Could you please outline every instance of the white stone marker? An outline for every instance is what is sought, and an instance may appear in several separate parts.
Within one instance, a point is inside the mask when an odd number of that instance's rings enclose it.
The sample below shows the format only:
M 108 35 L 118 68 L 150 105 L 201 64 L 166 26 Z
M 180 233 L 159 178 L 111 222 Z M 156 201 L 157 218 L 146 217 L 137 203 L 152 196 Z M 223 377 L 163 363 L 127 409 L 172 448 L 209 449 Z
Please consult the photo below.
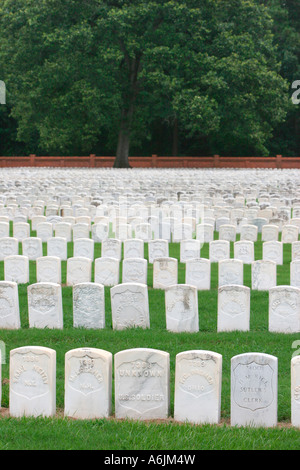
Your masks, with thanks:
M 138 258 L 124 258 L 122 265 L 122 282 L 124 283 L 131 282 L 135 282 L 145 284 L 147 284 L 147 269 L 148 263 L 146 259 Z
M 108 257 L 101 257 L 95 259 L 94 266 L 94 278 L 95 282 L 109 287 L 119 284 L 120 272 L 120 263 L 119 259 Z
M 129 328 L 141 328 L 145 329 L 150 327 L 150 326 L 148 292 L 147 285 L 136 283 L 123 283 L 110 288 L 111 302 L 112 318 L 113 330 L 121 330 Z
M 19 299 L 18 294 L 18 286 L 16 282 L 0 281 L 0 329 L 19 329 L 21 325 L 20 322 Z
M 185 239 L 187 240 L 182 240 L 180 243 L 180 262 L 183 263 L 190 259 L 200 258 L 201 241 L 194 239 Z
M 178 280 L 178 262 L 176 258 L 166 257 L 161 258 L 155 258 L 153 262 L 153 288 L 159 289 L 163 289 L 174 284 L 177 284 Z
M 252 224 L 244 224 L 241 228 L 240 236 L 240 240 L 246 240 L 253 241 L 253 242 L 257 241 L 258 229 L 258 227 Z
M 73 243 L 74 251 L 73 256 L 76 257 L 83 257 L 91 259 L 93 262 L 94 258 L 94 240 L 87 238 L 76 238 Z
M 287 224 L 282 227 L 282 235 L 281 239 L 282 243 L 292 243 L 298 241 L 299 230 L 298 226 L 290 224 Z
M 78 238 L 89 238 L 90 233 L 90 229 L 89 224 L 77 222 L 79 223 L 75 223 L 72 227 L 72 233 L 73 241 L 77 239 Z
M 198 424 L 216 424 L 220 423 L 221 409 L 222 366 L 222 356 L 214 352 L 203 350 L 192 350 L 182 352 L 176 355 L 175 372 L 174 416 L 176 421 Z
M 52 237 L 47 240 L 47 255 L 50 256 L 54 256 L 59 258 L 62 260 L 67 260 L 67 241 L 65 238 L 61 237 Z
M 30 235 L 30 227 L 29 223 L 25 222 L 16 222 L 18 223 L 13 223 L 13 237 L 17 239 L 18 241 L 22 241 L 24 239 L 29 237 Z
M 91 278 L 92 260 L 88 258 L 82 257 L 72 257 L 67 259 L 67 286 L 71 286 L 78 283 L 85 282 L 91 282 Z
M 15 282 L 18 284 L 24 284 L 29 282 L 29 260 L 27 256 L 19 255 L 12 255 L 4 258 L 4 277 L 5 281 Z
M 277 425 L 277 405 L 278 371 L 278 362 L 277 357 L 267 354 L 254 352 L 242 354 L 232 357 L 231 362 L 231 426 L 238 426 L 265 427 L 272 427 Z
M 129 258 L 144 258 L 144 240 L 138 239 L 126 239 L 128 240 L 124 240 L 123 244 L 124 250 L 124 259 Z
M 29 237 L 22 240 L 22 254 L 28 257 L 29 260 L 34 260 L 34 261 L 38 258 L 43 256 L 42 240 L 40 238 L 36 237 Z
M 219 240 L 227 240 L 233 242 L 237 241 L 236 240 L 236 226 L 232 224 L 222 224 L 219 229 Z
M 300 241 L 297 241 L 292 243 L 292 261 L 299 260 L 300 260 Z
M 56 412 L 56 351 L 47 347 L 31 346 L 26 346 L 10 350 L 10 380 L 9 403 L 9 409 L 11 417 L 37 417 L 41 416 L 48 417 L 54 416 Z
M 291 362 L 291 424 L 296 427 L 300 427 L 300 355 L 292 357 Z
M 63 317 L 62 296 L 61 285 L 53 283 L 40 282 L 40 283 L 31 284 L 27 288 L 28 302 L 28 310 L 29 324 L 30 328 L 38 328 L 63 329 Z
M 49 256 L 44 256 L 36 259 L 36 276 L 37 282 L 50 282 L 54 283 L 61 284 L 61 260 L 59 257 Z
M 209 243 L 209 258 L 211 262 L 218 262 L 221 260 L 230 258 L 230 242 L 227 240 L 214 240 Z
M 241 260 L 233 259 L 225 259 L 219 261 L 218 280 L 219 286 L 232 285 L 232 284 L 239 285 L 243 285 L 243 263 Z
M 242 331 L 250 331 L 250 290 L 247 286 L 235 285 L 229 285 L 218 288 L 218 308 L 217 331 L 233 331 L 237 330 Z
M 169 244 L 168 240 L 158 239 L 153 239 L 155 240 L 150 240 L 148 244 L 148 255 L 149 263 L 153 263 L 155 258 L 162 258 L 169 257 Z
M 0 220 L 0 238 L 9 237 L 9 231 L 10 227 L 9 226 L 9 222 L 2 221 L 2 223 Z
M 64 415 L 76 419 L 94 419 L 107 418 L 110 416 L 112 407 L 112 354 L 104 350 L 93 348 L 79 348 L 68 351 L 65 356 L 65 394 Z
M 140 420 L 165 419 L 169 416 L 170 398 L 170 360 L 169 353 L 163 351 L 147 348 L 137 348 L 120 351 L 115 356 L 115 416 L 117 419 L 124 418 Z
M 263 260 L 270 260 L 275 262 L 276 264 L 281 265 L 283 264 L 283 243 L 280 241 L 270 241 L 268 242 L 264 242 L 263 245 Z
M 96 243 L 100 243 L 104 240 L 108 238 L 108 224 L 106 223 L 102 223 L 98 222 L 96 223 L 95 223 L 91 226 L 92 238 Z
M 254 260 L 254 242 L 253 242 L 249 240 L 241 240 L 234 243 L 234 258 L 243 261 L 244 264 L 251 264 Z
M 4 238 L 0 238 L 0 260 L 3 261 L 5 257 L 13 255 L 18 255 L 19 253 L 19 243 L 17 239 L 13 237 L 2 237 Z
M 101 246 L 101 257 L 110 258 L 114 258 L 120 260 L 121 260 L 122 248 L 122 241 L 118 239 L 109 238 L 104 240 L 103 239 Z
M 279 227 L 275 225 L 269 224 L 262 226 L 262 233 L 261 240 L 264 241 L 278 241 L 279 231 Z
M 277 266 L 276 262 L 272 261 L 262 260 L 257 260 L 252 263 L 251 270 L 251 286 L 253 290 L 269 290 L 277 285 Z
M 72 224 L 64 221 L 60 222 L 55 225 L 55 238 L 65 238 L 67 242 L 71 242 L 72 240 Z
M 290 285 L 296 287 L 300 288 L 300 260 L 295 260 L 290 263 Z
M 282 285 L 274 287 L 269 290 L 269 331 L 273 332 L 288 333 L 296 333 L 300 332 L 300 288 Z
M 36 232 L 36 236 L 42 240 L 42 242 L 47 242 L 47 240 L 53 236 L 53 227 L 52 223 L 48 222 L 44 222 L 37 224 Z
M 209 259 L 203 258 L 197 259 L 191 259 L 186 262 L 185 281 L 186 284 L 195 286 L 199 290 L 209 290 L 211 285 L 211 263 Z
M 176 285 L 170 286 L 165 289 L 165 300 L 166 322 L 166 326 L 167 330 L 175 332 L 199 332 L 198 296 L 197 289 L 196 287 L 184 284 L 178 284 Z
M 101 284 L 90 282 L 86 282 L 73 285 L 73 326 L 90 329 L 103 329 L 105 326 L 105 305 L 104 286 Z

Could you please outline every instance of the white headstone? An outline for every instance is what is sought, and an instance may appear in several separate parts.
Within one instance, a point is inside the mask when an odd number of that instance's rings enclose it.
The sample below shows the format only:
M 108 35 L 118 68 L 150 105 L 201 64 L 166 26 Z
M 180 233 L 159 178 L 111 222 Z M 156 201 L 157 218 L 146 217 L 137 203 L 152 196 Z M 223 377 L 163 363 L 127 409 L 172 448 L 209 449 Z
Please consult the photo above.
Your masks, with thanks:
M 19 253 L 19 243 L 17 239 L 13 237 L 2 237 L 4 238 L 0 238 L 0 261 L 3 261 L 5 257 L 13 255 L 18 255 Z
M 158 289 L 163 289 L 174 284 L 177 284 L 178 280 L 178 262 L 176 258 L 168 257 L 161 258 L 155 258 L 153 262 L 153 288 Z
M 209 242 L 214 240 L 214 226 L 211 224 L 203 223 L 196 225 L 196 239 L 200 241 L 202 243 L 209 243 Z
M 240 234 L 240 240 L 246 240 L 253 241 L 253 242 L 257 241 L 258 229 L 258 227 L 252 224 L 245 224 L 241 227 Z
M 22 253 L 23 255 L 28 257 L 29 260 L 35 260 L 43 255 L 42 241 L 40 238 L 36 237 L 30 237 L 22 240 Z
M 77 222 L 79 223 L 75 223 L 72 227 L 72 233 L 73 241 L 77 239 L 78 238 L 89 238 L 90 234 L 90 228 L 88 224 L 87 223 L 83 223 Z
M 269 290 L 269 331 L 273 332 L 288 333 L 296 333 L 300 332 L 300 288 L 282 285 L 274 287 Z
M 277 403 L 278 371 L 277 358 L 268 354 L 260 353 L 246 353 L 232 357 L 231 362 L 231 426 L 238 426 L 265 427 L 273 427 L 277 425 Z
M 191 259 L 186 262 L 185 281 L 186 284 L 195 286 L 199 290 L 209 290 L 211 286 L 211 263 L 209 259 L 203 258 L 197 259 Z
M 264 241 L 278 241 L 279 231 L 279 227 L 275 225 L 269 224 L 262 226 L 262 233 L 261 240 Z
M 250 290 L 247 286 L 235 285 L 229 285 L 218 288 L 218 312 L 217 331 L 233 331 L 237 330 L 242 331 L 249 331 L 250 327 Z
M 104 240 L 103 239 L 101 247 L 102 248 L 101 255 L 101 256 L 107 258 L 114 258 L 120 260 L 121 260 L 122 252 L 122 241 L 118 239 L 109 238 Z
M 219 240 L 227 240 L 233 242 L 235 242 L 236 238 L 236 226 L 231 224 L 223 224 L 220 226 L 219 233 Z
M 300 241 L 297 241 L 292 243 L 292 261 L 296 260 L 300 260 Z
M 54 283 L 61 284 L 61 259 L 57 257 L 51 256 L 44 256 L 36 259 L 36 276 L 37 282 L 49 282 Z
M 93 262 L 94 258 L 94 240 L 87 238 L 78 238 L 74 240 L 73 245 L 74 253 L 73 251 L 73 256 L 76 257 L 83 257 L 91 259 Z
M 267 260 L 274 261 L 276 264 L 281 265 L 283 264 L 283 243 L 279 241 L 271 241 L 267 242 L 264 242 L 262 247 L 263 253 L 263 260 Z
M 92 282 L 86 282 L 73 285 L 73 326 L 77 328 L 80 327 L 90 329 L 103 329 L 105 326 L 105 304 L 104 285 Z
M 108 225 L 109 224 L 97 222 L 99 223 L 95 223 L 91 226 L 92 238 L 96 243 L 100 243 L 104 240 L 108 238 Z
M 91 282 L 92 260 L 88 258 L 82 257 L 72 257 L 67 259 L 67 285 L 72 286 L 79 283 L 86 282 Z M 95 282 L 99 282 L 96 279 Z
M 175 284 L 177 285 L 170 286 L 165 289 L 165 299 L 166 321 L 166 326 L 167 330 L 175 332 L 195 332 L 199 331 L 198 297 L 197 289 L 196 287 L 184 284 Z
M 93 348 L 79 348 L 68 351 L 65 356 L 65 396 L 64 415 L 76 419 L 94 419 L 107 418 L 110 416 L 112 407 L 112 354 L 104 350 Z
M 19 255 L 12 255 L 4 258 L 4 277 L 5 281 L 15 282 L 18 284 L 24 284 L 29 282 L 29 260 L 27 256 Z
M 277 285 L 277 266 L 275 261 L 257 260 L 252 263 L 251 270 L 251 288 L 254 290 L 269 290 Z
M 27 287 L 28 302 L 28 306 L 29 328 L 38 328 L 63 329 L 63 317 L 62 294 L 61 285 L 48 282 L 41 282 L 39 283 L 32 284 Z
M 195 424 L 219 424 L 221 415 L 221 397 L 222 375 L 222 356 L 214 352 L 203 350 L 193 350 L 180 353 L 176 355 L 175 372 L 174 418 L 176 421 L 187 422 Z
M 26 238 L 30 236 L 30 227 L 29 223 L 25 222 L 16 222 L 18 223 L 13 223 L 13 237 L 17 239 L 19 241 L 21 241 Z
M 119 259 L 108 257 L 102 257 L 100 258 L 96 258 L 94 264 L 94 278 L 95 282 L 101 284 L 105 286 L 114 286 L 119 284 L 120 272 L 120 263 Z
M 187 240 L 182 240 L 180 243 L 180 262 L 183 263 L 190 259 L 200 258 L 201 241 L 194 239 L 185 239 Z
M 219 261 L 218 280 L 219 287 L 233 284 L 238 285 L 243 285 L 243 269 L 244 271 L 243 261 L 236 259 L 225 259 Z
M 230 257 L 230 242 L 226 240 L 214 240 L 209 243 L 209 258 L 211 262 L 218 262 L 224 259 L 229 259 Z
M 155 240 L 150 240 L 148 244 L 148 253 L 149 263 L 153 263 L 155 258 L 162 258 L 169 257 L 169 244 L 168 240 L 160 239 L 153 239 Z
M 53 236 L 53 227 L 52 223 L 48 222 L 43 222 L 38 224 L 37 223 L 36 233 L 37 237 L 41 239 L 43 243 L 44 242 L 48 242 L 46 241 Z
M 67 242 L 73 241 L 72 240 L 72 224 L 64 221 L 60 222 L 55 225 L 55 237 L 64 238 L 65 238 Z
M 295 260 L 290 263 L 290 285 L 296 287 L 300 287 L 300 258 L 299 260 Z
M 10 350 L 10 378 L 9 407 L 10 415 L 17 418 L 34 416 L 33 417 L 43 416 L 46 417 L 54 416 L 56 412 L 56 351 L 47 347 L 33 346 L 26 346 Z
M 47 255 L 57 257 L 64 261 L 67 260 L 67 242 L 66 238 L 60 237 L 52 237 L 47 240 Z
M 118 419 L 123 418 L 140 420 L 155 419 L 165 419 L 169 416 L 170 398 L 170 362 L 169 353 L 153 349 L 145 348 L 136 348 L 118 352 L 115 356 L 115 417 Z
M 298 226 L 290 224 L 285 224 L 282 228 L 282 235 L 281 239 L 282 243 L 292 243 L 298 241 L 299 231 L 299 230 Z
M 18 291 L 18 286 L 16 282 L 0 281 L 0 329 L 19 329 L 21 325 L 20 320 L 19 302 Z
M 123 283 L 110 288 L 113 329 L 116 330 L 121 330 L 129 328 L 150 328 L 148 290 L 146 285 L 137 283 Z
M 144 258 L 144 240 L 138 239 L 126 239 L 128 240 L 124 240 L 123 244 L 124 250 L 124 259 L 129 258 Z
M 124 283 L 131 282 L 135 282 L 145 284 L 147 284 L 147 269 L 148 263 L 146 259 L 138 258 L 124 258 L 122 265 L 122 282 Z

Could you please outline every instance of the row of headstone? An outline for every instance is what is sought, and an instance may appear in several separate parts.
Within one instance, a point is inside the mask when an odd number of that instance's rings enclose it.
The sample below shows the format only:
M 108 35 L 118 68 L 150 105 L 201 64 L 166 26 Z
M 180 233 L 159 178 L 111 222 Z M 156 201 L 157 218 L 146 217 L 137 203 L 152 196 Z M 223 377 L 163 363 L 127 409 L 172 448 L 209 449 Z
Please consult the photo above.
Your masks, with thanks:
M 121 330 L 132 328 L 150 328 L 148 289 L 145 284 L 137 283 L 122 283 L 111 288 L 110 292 L 111 300 L 112 324 L 114 330 Z M 63 315 L 62 290 L 59 284 L 42 282 L 29 285 L 27 291 L 29 328 L 63 329 Z M 166 330 L 174 332 L 199 332 L 199 324 L 198 291 L 194 286 L 183 284 L 176 284 L 165 289 L 165 308 Z M 250 331 L 250 288 L 239 285 L 229 285 L 218 288 L 217 331 Z M 73 285 L 73 326 L 77 328 L 100 329 L 105 328 L 105 304 L 104 285 L 90 282 Z M 300 288 L 288 286 L 277 286 L 269 290 L 269 331 L 273 332 L 288 333 L 300 332 Z M 17 284 L 12 282 L 0 281 L 0 329 L 19 329 L 21 325 Z
M 166 419 L 170 416 L 170 358 L 168 352 L 147 348 L 138 348 L 120 351 L 114 355 L 114 374 L 115 418 L 141 420 Z M 231 358 L 231 406 L 230 417 L 232 426 L 275 427 L 278 423 L 277 413 L 278 401 L 278 360 L 275 356 L 263 353 L 252 352 L 237 355 Z M 175 363 L 174 415 L 176 421 L 197 424 L 219 424 L 221 415 L 222 373 L 222 355 L 213 351 L 201 350 L 191 350 L 177 353 Z M 113 354 L 107 351 L 95 348 L 78 348 L 66 352 L 65 359 L 64 416 L 76 419 L 90 419 L 107 418 L 112 415 L 112 372 Z M 46 347 L 26 346 L 10 350 L 10 366 L 9 412 L 12 417 L 34 416 L 53 416 L 56 412 L 56 351 Z M 300 427 L 300 356 L 294 356 L 291 361 L 291 424 L 296 427 Z

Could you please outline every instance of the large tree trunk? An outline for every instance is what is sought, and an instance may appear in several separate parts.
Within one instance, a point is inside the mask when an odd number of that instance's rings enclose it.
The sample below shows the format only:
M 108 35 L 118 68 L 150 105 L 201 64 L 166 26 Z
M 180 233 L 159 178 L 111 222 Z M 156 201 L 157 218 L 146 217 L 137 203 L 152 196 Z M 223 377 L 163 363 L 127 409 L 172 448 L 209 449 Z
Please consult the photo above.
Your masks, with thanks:
M 114 163 L 114 168 L 131 168 L 129 161 L 130 134 L 130 128 L 126 119 L 124 113 L 122 113 L 122 120 L 119 133 L 118 140 L 116 156 Z

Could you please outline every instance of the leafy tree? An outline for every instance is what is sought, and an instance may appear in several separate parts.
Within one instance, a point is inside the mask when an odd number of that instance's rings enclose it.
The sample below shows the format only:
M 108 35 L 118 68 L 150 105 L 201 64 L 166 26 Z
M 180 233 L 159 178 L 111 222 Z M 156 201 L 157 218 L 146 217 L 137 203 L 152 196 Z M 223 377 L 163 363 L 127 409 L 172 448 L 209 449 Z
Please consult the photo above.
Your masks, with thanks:
M 190 139 L 205 138 L 213 151 L 234 149 L 238 153 L 268 153 L 266 143 L 276 125 L 284 120 L 288 105 L 287 83 L 280 75 L 280 65 L 274 44 L 272 30 L 273 24 L 267 7 L 254 0 L 189 0 L 183 1 L 97 0 L 4 0 L 0 9 L 0 55 L 7 85 L 10 89 L 12 116 L 18 121 L 18 139 L 28 142 L 37 139 L 39 148 L 51 152 L 86 153 L 92 151 L 100 140 L 108 147 L 116 146 L 115 167 L 129 167 L 128 156 L 132 142 L 141 142 L 157 122 L 167 122 Z M 176 138 L 174 148 L 178 148 Z

